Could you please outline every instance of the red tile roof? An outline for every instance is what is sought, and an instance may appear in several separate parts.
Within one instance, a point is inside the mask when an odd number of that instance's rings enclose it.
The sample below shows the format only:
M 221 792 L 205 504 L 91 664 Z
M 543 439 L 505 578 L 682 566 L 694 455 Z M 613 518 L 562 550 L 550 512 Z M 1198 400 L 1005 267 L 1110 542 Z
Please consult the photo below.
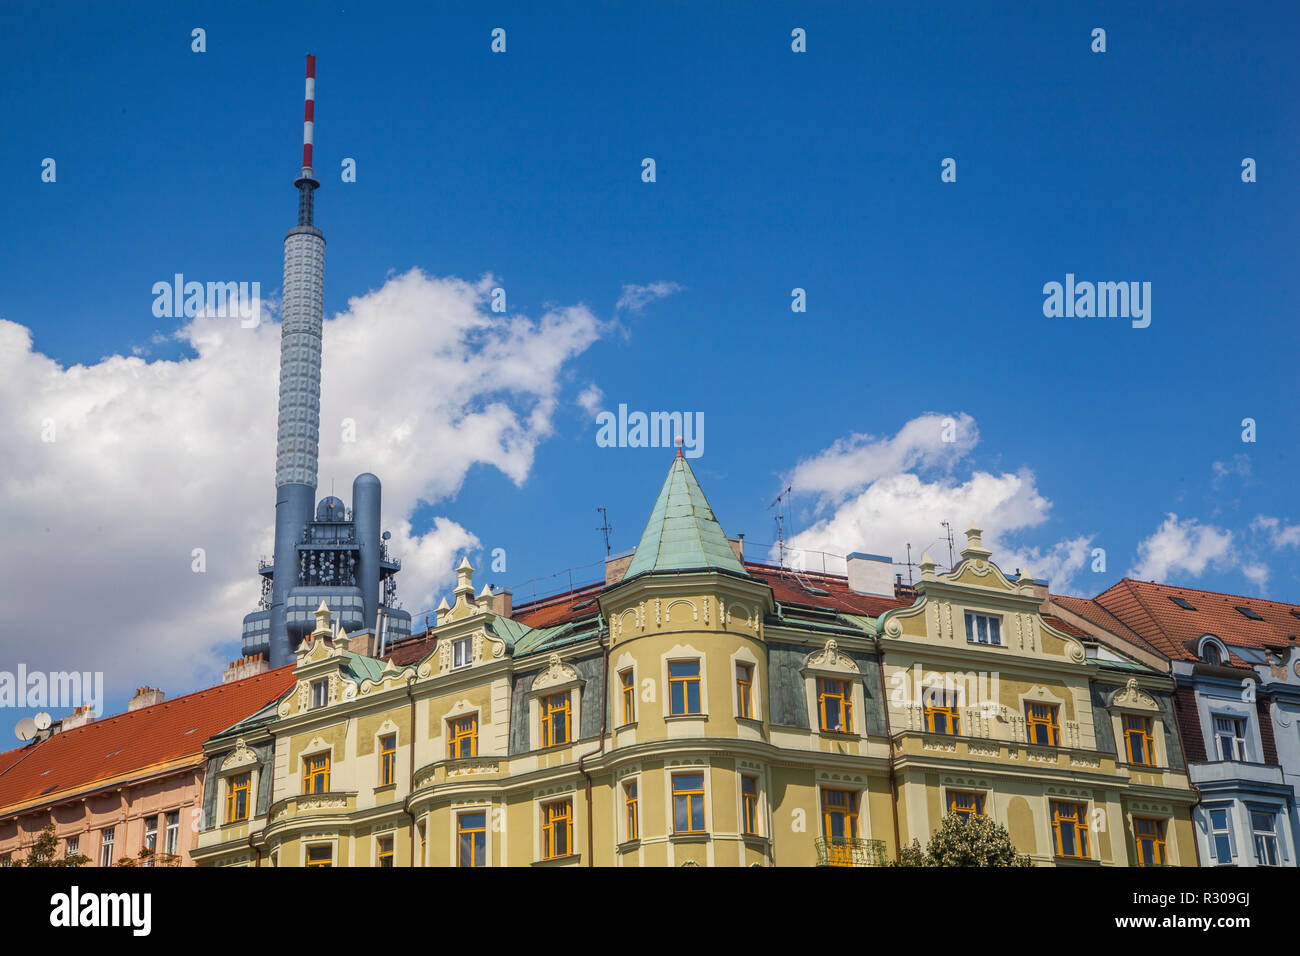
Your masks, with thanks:
M 894 596 L 888 597 L 862 595 L 849 588 L 846 577 L 823 573 L 795 572 L 790 569 L 747 562 L 746 570 L 753 576 L 771 587 L 776 601 L 786 604 L 797 604 L 829 609 L 844 613 L 875 617 L 890 609 L 910 606 L 915 600 L 915 591 L 905 586 L 895 588 Z M 810 591 L 809 586 L 829 593 L 821 594 Z
M 1300 606 L 1244 596 L 1138 581 L 1126 578 L 1096 597 L 1095 603 L 1119 619 L 1161 653 L 1173 659 L 1194 660 L 1196 652 L 1187 645 L 1206 633 L 1216 635 L 1227 644 L 1257 648 L 1286 648 L 1290 642 L 1290 635 L 1300 635 Z M 1237 607 L 1245 607 L 1259 616 L 1261 620 L 1252 620 L 1239 611 Z M 1172 598 L 1181 598 L 1196 610 L 1181 608 Z
M 1051 601 L 1057 607 L 1081 617 L 1109 633 L 1124 639 L 1141 648 L 1155 654 L 1161 653 L 1143 637 L 1105 608 L 1092 599 L 1052 594 Z
M 97 720 L 0 756 L 0 813 L 25 804 L 40 806 L 100 783 L 129 779 L 173 765 L 201 764 L 203 741 L 261 709 L 284 694 L 294 683 L 292 664 L 280 668 L 125 713 Z M 19 759 L 6 760 L 17 753 Z
M 597 613 L 599 608 L 593 603 L 605 586 L 603 581 L 519 605 L 512 610 L 512 619 L 531 628 L 540 628 L 554 626 Z

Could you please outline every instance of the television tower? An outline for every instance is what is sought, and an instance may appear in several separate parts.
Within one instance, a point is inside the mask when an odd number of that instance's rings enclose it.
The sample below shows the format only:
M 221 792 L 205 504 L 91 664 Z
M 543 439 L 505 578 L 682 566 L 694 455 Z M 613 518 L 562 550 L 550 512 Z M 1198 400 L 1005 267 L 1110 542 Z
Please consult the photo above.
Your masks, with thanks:
M 271 565 L 262 564 L 263 594 L 259 609 L 244 617 L 242 639 L 244 654 L 267 654 L 272 668 L 293 662 L 297 645 L 313 628 L 314 611 L 323 600 L 334 614 L 335 623 L 352 634 L 369 628 L 378 640 L 381 618 L 389 643 L 410 635 L 410 615 L 396 606 L 396 575 L 401 563 L 389 554 L 380 523 L 381 482 L 374 474 L 362 473 L 353 482 L 351 512 L 332 494 L 315 504 L 318 470 L 322 348 L 324 237 L 313 221 L 314 192 L 320 185 L 313 171 L 315 56 L 307 55 L 302 166 L 295 183 L 299 193 L 297 223 L 285 236 L 279 398 L 275 480 L 276 488 L 274 555 Z

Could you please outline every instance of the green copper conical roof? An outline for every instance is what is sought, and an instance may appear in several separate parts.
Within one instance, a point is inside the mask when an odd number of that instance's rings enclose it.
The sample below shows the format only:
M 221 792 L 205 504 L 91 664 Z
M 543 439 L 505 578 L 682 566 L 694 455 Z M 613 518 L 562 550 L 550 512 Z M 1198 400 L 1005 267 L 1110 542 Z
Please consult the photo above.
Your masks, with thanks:
M 651 571 L 698 569 L 715 569 L 746 574 L 707 501 L 686 459 L 679 454 L 674 460 L 634 555 L 625 573 L 625 578 Z

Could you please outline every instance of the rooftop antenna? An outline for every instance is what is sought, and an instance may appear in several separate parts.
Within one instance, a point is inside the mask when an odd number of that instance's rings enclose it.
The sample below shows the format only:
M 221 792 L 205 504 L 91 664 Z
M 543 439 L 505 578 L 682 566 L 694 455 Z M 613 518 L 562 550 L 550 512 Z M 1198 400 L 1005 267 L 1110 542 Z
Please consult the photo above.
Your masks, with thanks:
M 784 499 L 792 491 L 792 486 L 788 485 L 769 506 L 770 511 L 774 506 L 777 510 L 775 516 L 778 532 L 778 544 L 779 566 L 785 567 L 784 516 Z
M 613 526 L 609 526 L 607 516 L 607 508 L 598 506 L 595 510 L 602 515 L 602 525 L 595 530 L 602 531 L 608 557 L 611 551 L 610 538 L 609 536 Z
M 941 526 L 945 528 L 949 554 L 949 563 L 948 567 L 951 572 L 954 566 L 953 562 L 954 556 L 954 542 L 951 524 L 946 520 L 940 522 Z
M 911 558 L 911 545 L 909 541 L 906 545 L 907 553 L 907 559 L 905 563 L 908 570 L 908 583 L 909 587 L 913 587 L 913 576 L 912 569 L 915 565 Z

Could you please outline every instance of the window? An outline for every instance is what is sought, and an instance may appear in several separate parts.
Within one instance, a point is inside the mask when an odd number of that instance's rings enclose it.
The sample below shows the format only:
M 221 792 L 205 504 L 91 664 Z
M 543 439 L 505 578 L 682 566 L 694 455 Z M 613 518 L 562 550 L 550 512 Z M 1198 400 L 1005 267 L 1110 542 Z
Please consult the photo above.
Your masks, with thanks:
M 1165 822 L 1161 820 L 1142 818 L 1134 818 L 1134 831 L 1138 854 L 1138 866 L 1162 866 L 1167 865 L 1165 838 Z
M 1132 715 L 1123 715 L 1123 723 L 1128 761 L 1132 765 L 1155 766 L 1154 742 L 1151 718 Z
M 1026 719 L 1028 740 L 1032 743 L 1050 746 L 1059 746 L 1059 733 L 1058 706 L 1031 702 L 1026 704 Z
M 67 838 L 65 854 L 67 856 L 75 856 L 79 854 L 79 836 L 72 836 Z
M 12 867 L 12 853 L 8 852 L 0 855 L 0 868 L 8 868 Z
M 1262 621 L 1265 619 L 1252 609 L 1245 606 L 1235 606 L 1235 609 L 1239 611 L 1246 618 L 1253 621 Z
M 964 820 L 974 816 L 984 816 L 985 799 L 983 794 L 971 792 L 955 791 L 948 791 L 948 812 L 957 814 Z
M 742 823 L 743 833 L 752 836 L 758 834 L 758 782 L 756 777 L 750 776 L 741 776 Z
M 453 657 L 453 668 L 458 668 L 467 666 L 471 663 L 472 657 L 472 637 L 465 637 L 454 641 L 452 645 Z
M 329 683 L 327 679 L 314 681 L 311 686 L 312 700 L 312 708 L 318 708 L 325 707 L 328 702 L 328 697 Z
M 165 814 L 166 829 L 165 834 L 165 853 L 170 856 L 176 856 L 179 851 L 179 811 L 172 811 Z
M 1262 866 L 1278 866 L 1278 848 L 1276 834 L 1276 815 L 1270 812 L 1252 810 L 1250 815 L 1256 859 L 1258 864 Z
M 541 722 L 541 747 L 557 746 L 568 743 L 570 739 L 569 728 L 570 696 L 567 691 L 542 698 L 540 702 Z
M 1219 647 L 1212 642 L 1207 641 L 1203 646 L 1202 658 L 1206 663 L 1214 666 L 1218 666 L 1222 664 L 1222 656 Z
M 858 836 L 858 796 L 856 792 L 842 790 L 822 789 L 823 833 L 828 848 L 827 861 L 830 865 L 852 865 L 853 859 L 852 847 Z
M 674 833 L 705 833 L 704 773 L 673 774 L 672 783 L 674 822 Z
M 387 786 L 395 783 L 396 735 L 390 734 L 380 738 L 380 786 Z
M 1245 720 L 1240 718 L 1214 716 L 1213 720 L 1215 737 L 1217 744 L 1220 760 L 1231 761 L 1248 761 L 1245 736 Z
M 737 705 L 737 715 L 741 718 L 753 719 L 752 683 L 753 673 L 753 665 L 741 663 L 736 665 Z
M 622 721 L 625 725 L 635 722 L 635 685 L 634 672 L 631 668 L 620 672 L 619 676 L 621 687 L 622 709 Z
M 426 837 L 426 828 L 424 823 L 420 823 L 417 828 L 419 839 L 419 853 L 417 865 L 422 867 L 426 865 L 427 856 L 426 855 L 426 848 L 427 844 Z
M 638 782 L 634 780 L 624 784 L 624 790 L 626 841 L 639 840 L 639 811 Z
M 378 866 L 384 868 L 391 868 L 394 864 L 394 836 L 388 835 L 379 838 L 377 842 Z
M 571 798 L 542 804 L 542 859 L 547 860 L 556 859 L 570 855 L 572 843 L 572 803 Z
M 848 680 L 817 678 L 817 687 L 820 730 L 832 732 L 853 733 L 852 692 L 852 684 Z
M 303 763 L 304 770 L 303 783 L 303 794 L 309 794 L 327 793 L 329 789 L 330 765 L 330 753 L 322 753 L 305 757 Z
M 1051 805 L 1052 817 L 1052 825 L 1058 857 L 1082 859 L 1089 859 L 1088 836 L 1086 821 L 1086 805 L 1052 801 Z
M 100 867 L 108 867 L 113 865 L 113 855 L 115 827 L 106 827 L 101 832 L 101 840 Z
M 251 774 L 246 772 L 227 779 L 226 823 L 232 823 L 247 820 L 249 809 L 249 795 Z M 146 826 L 146 847 L 152 848 L 152 843 L 156 838 L 156 820 L 151 819 Z
M 1196 611 L 1197 609 L 1184 598 L 1171 596 L 1169 600 L 1174 603 L 1180 608 L 1191 611 Z
M 697 715 L 702 714 L 700 690 L 700 664 L 699 660 L 669 662 L 670 708 L 670 714 L 675 716 L 686 715 Z
M 151 816 L 145 819 L 144 847 L 149 850 L 153 851 L 157 849 L 157 842 L 158 820 L 158 816 Z M 230 818 L 228 810 L 228 823 Z
M 486 863 L 486 811 L 460 813 L 457 817 L 457 835 L 458 839 L 457 860 L 457 867 L 484 867 Z
M 959 735 L 960 731 L 960 718 L 955 701 L 949 701 L 945 696 L 941 696 L 942 702 L 929 704 L 924 709 L 925 726 L 927 731 L 933 733 Z
M 1216 862 L 1220 864 L 1231 864 L 1235 851 L 1235 842 L 1228 808 L 1216 808 L 1209 811 L 1210 831 Z
M 988 615 L 966 612 L 965 620 L 967 639 L 969 643 L 974 643 L 994 645 L 1001 645 L 1000 629 L 1001 621 L 999 617 Z
M 477 756 L 477 741 L 478 719 L 477 713 L 448 721 L 448 754 L 449 760 Z
M 307 846 L 307 856 L 306 867 L 332 867 L 332 849 L 331 845 L 325 844 Z

